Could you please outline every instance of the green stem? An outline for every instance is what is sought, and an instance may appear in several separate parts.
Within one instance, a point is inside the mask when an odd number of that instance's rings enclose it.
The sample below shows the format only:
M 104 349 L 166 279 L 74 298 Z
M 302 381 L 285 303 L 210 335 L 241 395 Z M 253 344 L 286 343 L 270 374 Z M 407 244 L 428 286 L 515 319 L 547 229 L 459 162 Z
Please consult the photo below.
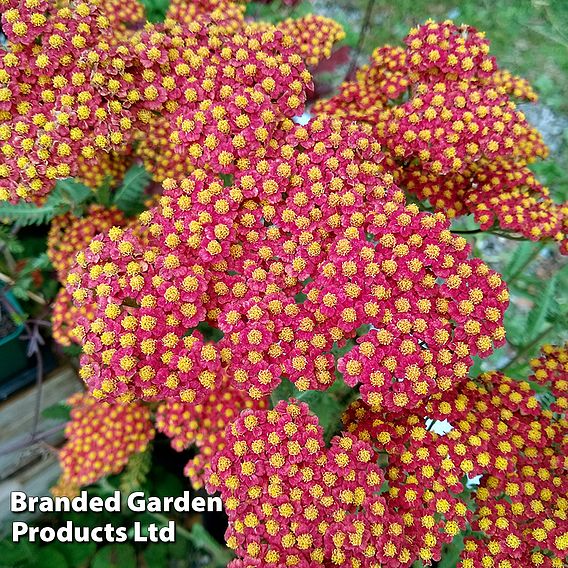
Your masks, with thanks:
M 466 230 L 456 230 L 450 229 L 451 232 L 457 234 L 478 234 L 484 232 L 482 229 Z
M 544 247 L 541 243 L 539 247 L 538 245 L 533 252 L 529 257 L 506 281 L 509 286 L 518 278 L 527 267 L 530 264 L 536 259 Z
M 517 362 L 525 357 L 534 347 L 540 343 L 540 341 L 554 329 L 554 324 L 552 324 L 547 327 L 531 341 L 527 345 L 523 346 L 511 360 L 505 365 L 499 369 L 502 373 L 509 369 Z

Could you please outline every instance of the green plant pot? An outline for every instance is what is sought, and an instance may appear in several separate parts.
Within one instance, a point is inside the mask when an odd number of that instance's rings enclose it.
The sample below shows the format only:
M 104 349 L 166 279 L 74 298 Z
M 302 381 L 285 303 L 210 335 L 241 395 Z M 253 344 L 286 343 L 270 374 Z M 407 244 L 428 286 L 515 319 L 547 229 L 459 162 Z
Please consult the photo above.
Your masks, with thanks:
M 4 383 L 25 369 L 28 365 L 28 359 L 26 351 L 27 344 L 19 338 L 24 330 L 24 325 L 19 325 L 12 332 L 5 336 L 0 338 L 0 383 Z M 8 292 L 3 294 L 0 301 L 8 302 L 13 309 L 19 314 L 24 314 L 17 301 L 11 293 Z

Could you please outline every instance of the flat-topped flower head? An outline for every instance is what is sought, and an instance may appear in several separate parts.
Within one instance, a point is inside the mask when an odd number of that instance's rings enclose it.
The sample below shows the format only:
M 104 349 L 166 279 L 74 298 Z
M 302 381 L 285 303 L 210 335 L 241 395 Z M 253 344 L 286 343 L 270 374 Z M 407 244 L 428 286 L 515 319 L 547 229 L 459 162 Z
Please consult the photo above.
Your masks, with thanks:
M 182 181 L 166 180 L 159 204 L 140 215 L 139 225 L 145 229 L 143 240 L 131 229 L 114 228 L 105 236 L 97 237 L 78 259 L 79 265 L 67 281 L 76 303 L 97 303 L 96 319 L 82 329 L 84 343 L 83 376 L 99 398 L 134 397 L 156 400 L 160 395 L 198 403 L 212 393 L 217 372 L 224 367 L 231 381 L 255 400 L 269 395 L 285 376 L 301 390 L 330 388 L 338 370 L 350 386 L 361 384 L 362 397 L 373 406 L 387 405 L 390 409 L 411 408 L 435 392 L 446 391 L 466 376 L 474 355 L 486 356 L 505 339 L 501 320 L 509 298 L 501 278 L 480 261 L 470 260 L 467 241 L 450 233 L 448 220 L 441 214 L 420 213 L 415 205 L 406 205 L 403 194 L 383 167 L 381 150 L 368 127 L 334 118 L 316 117 L 303 127 L 284 120 L 266 149 L 238 164 L 238 172 L 228 181 L 196 168 Z M 193 330 L 203 321 L 225 334 L 217 344 L 205 346 Z M 336 365 L 331 349 L 353 347 Z
M 210 469 L 211 463 L 219 453 L 223 451 L 226 446 L 226 428 L 237 418 L 241 411 L 247 409 L 261 410 L 269 407 L 266 399 L 254 400 L 245 393 L 234 386 L 225 377 L 217 391 L 210 394 L 208 398 L 199 404 L 182 403 L 174 401 L 165 401 L 158 407 L 156 417 L 156 428 L 170 438 L 172 447 L 178 451 L 195 446 L 199 453 L 187 463 L 184 472 L 189 478 L 194 489 L 198 489 L 202 487 Z
M 93 238 L 100 233 L 104 233 L 115 227 L 121 227 L 127 225 L 127 220 L 123 212 L 115 207 L 107 208 L 97 204 L 91 204 L 83 217 L 78 217 L 70 213 L 56 217 L 52 221 L 49 232 L 47 254 L 57 273 L 58 280 L 64 284 L 69 271 L 76 265 L 76 255 L 90 244 Z
M 125 466 L 132 455 L 144 451 L 154 436 L 154 430 L 151 420 L 151 411 L 149 407 L 136 403 L 126 405 L 101 403 L 88 394 L 79 393 L 72 396 L 67 402 L 71 407 L 71 419 L 64 430 L 67 441 L 58 454 L 62 472 L 60 483 L 66 487 L 83 487 L 91 484 L 106 476 L 119 473 Z
M 325 447 L 322 430 L 306 404 L 292 400 L 279 402 L 273 410 L 263 411 L 244 410 L 226 431 L 226 448 L 215 457 L 207 485 L 209 491 L 221 493 L 229 519 L 229 527 L 226 534 L 227 543 L 241 559 L 235 566 L 300 566 L 304 568 L 319 566 L 344 565 L 379 568 L 383 559 L 387 560 L 383 545 L 387 540 L 388 521 L 383 498 L 378 493 L 383 482 L 382 470 L 373 462 L 371 447 L 348 434 L 334 437 L 329 448 Z M 397 557 L 405 558 L 402 548 Z
M 473 214 L 484 230 L 496 226 L 534 240 L 559 240 L 561 253 L 567 249 L 566 228 L 566 203 L 554 203 L 546 188 L 536 181 L 526 164 L 548 156 L 548 150 L 539 133 L 529 125 L 523 113 L 517 107 L 514 101 L 534 101 L 538 98 L 526 81 L 498 68 L 489 53 L 489 43 L 482 33 L 468 26 L 458 26 L 449 21 L 438 23 L 430 21 L 413 29 L 405 40 L 407 49 L 388 46 L 376 49 L 369 63 L 358 70 L 353 79 L 343 84 L 338 94 L 314 104 L 313 111 L 365 122 L 375 127 L 375 134 L 389 158 L 384 160 L 402 188 L 429 202 L 436 209 L 450 216 Z
M 479 32 L 473 27 L 465 25 L 457 26 L 450 19 L 440 23 L 429 20 L 424 24 L 411 29 L 404 41 L 408 47 L 408 61 L 410 73 L 416 81 L 423 80 L 446 78 L 453 80 L 462 77 L 486 78 L 492 75 L 496 67 L 494 58 L 489 55 L 490 45 L 483 32 Z

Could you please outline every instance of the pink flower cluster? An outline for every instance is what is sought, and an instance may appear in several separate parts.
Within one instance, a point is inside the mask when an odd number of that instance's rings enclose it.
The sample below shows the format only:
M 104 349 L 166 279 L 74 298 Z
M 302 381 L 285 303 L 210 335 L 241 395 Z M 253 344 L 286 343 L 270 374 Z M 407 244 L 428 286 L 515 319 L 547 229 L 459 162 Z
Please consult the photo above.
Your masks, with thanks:
M 20 198 L 39 201 L 53 188 L 56 179 L 76 175 L 79 158 L 94 160 L 99 153 L 122 149 L 132 138 L 137 129 L 144 131 L 156 110 L 168 117 L 172 125 L 171 140 L 192 157 L 193 163 L 212 166 L 227 172 L 232 163 L 265 144 L 280 119 L 294 116 L 305 100 L 305 90 L 312 82 L 300 56 L 292 48 L 293 40 L 273 28 L 263 33 L 244 27 L 241 32 L 223 36 L 224 31 L 205 18 L 183 25 L 168 19 L 165 24 L 147 25 L 141 32 L 116 39 L 109 21 L 95 4 L 82 2 L 58 9 L 45 0 L 30 6 L 3 0 L 2 25 L 13 46 L 0 60 L 0 139 L 5 160 L 0 169 L 0 200 L 16 201 Z
M 372 410 L 360 401 L 354 402 L 343 418 L 347 431 L 371 445 L 376 453 L 375 458 L 384 462 L 388 489 L 384 496 L 388 507 L 393 508 L 404 521 L 406 542 L 412 551 L 411 556 L 427 563 L 440 558 L 441 544 L 463 530 L 467 521 L 476 536 L 467 537 L 460 567 L 467 568 L 482 566 L 515 566 L 525 558 L 528 566 L 560 566 L 568 548 L 566 485 L 566 419 L 542 408 L 527 382 L 515 380 L 493 371 L 450 392 L 436 395 L 412 414 L 402 415 Z M 536 364 L 537 372 L 547 363 L 559 382 L 566 381 L 566 371 L 556 362 L 565 358 L 565 349 L 548 346 Z M 470 479 L 481 475 L 480 485 L 473 487 L 472 495 L 474 507 L 467 507 L 462 493 L 464 476 Z M 446 434 L 435 434 L 428 421 L 446 423 L 450 431 Z
M 403 194 L 381 170 L 379 147 L 366 128 L 335 119 L 317 118 L 304 127 L 285 121 L 277 136 L 258 156 L 252 156 L 234 172 L 231 186 L 198 169 L 178 185 L 168 180 L 160 204 L 139 216 L 145 239 L 140 239 L 132 229 L 113 228 L 107 236 L 98 236 L 78 258 L 79 267 L 68 277 L 68 287 L 77 303 L 97 303 L 95 322 L 83 322 L 84 353 L 81 372 L 95 396 L 111 400 L 141 398 L 152 400 L 172 399 L 200 403 L 218 386 L 217 380 L 226 372 L 233 383 L 257 400 L 273 391 L 284 375 L 300 389 L 327 389 L 334 381 L 337 367 L 351 386 L 360 383 L 362 396 L 370 404 L 394 409 L 414 406 L 434 392 L 444 391 L 466 376 L 474 355 L 486 356 L 505 339 L 501 320 L 509 298 L 501 278 L 480 261 L 468 259 L 469 247 L 464 239 L 450 234 L 445 216 L 420 213 L 416 206 L 405 204 Z M 216 344 L 205 344 L 195 327 L 205 321 L 222 331 L 225 337 Z M 356 347 L 336 365 L 332 346 L 344 347 L 359 336 Z
M 244 411 L 227 430 L 226 449 L 214 458 L 207 486 L 210 492 L 220 491 L 230 522 L 226 536 L 227 544 L 242 558 L 231 563 L 231 568 L 296 566 L 302 568 L 358 565 L 366 568 L 397 565 L 383 550 L 382 543 L 390 540 L 388 519 L 385 515 L 384 498 L 378 494 L 384 481 L 382 471 L 373 461 L 371 447 L 347 434 L 333 438 L 330 448 L 325 447 L 322 430 L 306 404 L 283 400 L 272 411 Z
M 184 472 L 189 478 L 194 489 L 202 488 L 212 460 L 226 448 L 226 429 L 244 409 L 262 410 L 268 407 L 266 399 L 254 400 L 241 391 L 235 388 L 225 377 L 216 392 L 210 394 L 208 398 L 201 404 L 189 404 L 172 401 L 162 402 L 157 409 L 156 418 L 156 428 L 170 438 L 172 447 L 178 451 L 194 446 L 198 451 L 197 455 L 189 461 L 185 468 Z
M 314 105 L 314 112 L 328 113 L 369 123 L 375 128 L 375 134 L 391 158 L 390 169 L 403 188 L 416 193 L 420 199 L 428 199 L 433 207 L 452 217 L 472 213 L 484 230 L 496 225 L 505 230 L 518 233 L 533 240 L 550 239 L 561 241 L 561 250 L 566 251 L 567 207 L 552 200 L 547 189 L 535 180 L 526 165 L 549 154 L 539 133 L 531 127 L 510 97 L 536 101 L 536 94 L 525 81 L 497 68 L 495 61 L 489 54 L 489 44 L 482 34 L 468 26 L 456 26 L 452 22 L 436 23 L 431 21 L 412 30 L 405 40 L 408 49 L 386 47 L 375 50 L 369 64 L 358 71 L 354 80 L 343 84 L 338 95 Z
M 392 556 L 400 562 L 400 566 L 407 566 L 417 559 L 428 565 L 440 559 L 443 546 L 452 541 L 455 536 L 465 529 L 473 516 L 460 495 L 464 490 L 463 477 L 470 472 L 463 462 L 468 457 L 462 450 L 466 448 L 462 441 L 448 436 L 441 436 L 428 429 L 424 417 L 420 412 L 403 414 L 372 410 L 360 401 L 355 401 L 342 417 L 347 431 L 373 447 L 374 459 L 383 465 L 388 488 L 383 495 L 388 509 L 398 522 L 397 538 L 391 542 Z

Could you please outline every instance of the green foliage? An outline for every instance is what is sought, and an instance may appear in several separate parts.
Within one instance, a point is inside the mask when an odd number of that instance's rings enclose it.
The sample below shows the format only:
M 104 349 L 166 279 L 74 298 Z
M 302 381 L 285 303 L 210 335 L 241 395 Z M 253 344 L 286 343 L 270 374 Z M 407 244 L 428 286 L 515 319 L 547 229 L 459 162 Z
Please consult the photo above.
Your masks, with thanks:
M 145 483 L 152 464 L 152 459 L 151 446 L 145 450 L 147 451 L 137 453 L 131 456 L 125 469 L 120 478 L 120 488 L 123 494 L 127 495 L 142 488 Z
M 169 0 L 141 0 L 141 3 L 145 6 L 146 18 L 151 22 L 160 22 L 164 20 L 167 11 L 170 3 Z
M 121 184 L 115 194 L 113 203 L 127 215 L 134 215 L 140 213 L 144 208 L 143 201 L 144 191 L 150 180 L 150 175 L 141 164 L 135 164 L 127 171 Z
M 56 216 L 65 212 L 60 203 L 47 203 L 40 208 L 33 204 L 20 202 L 16 204 L 4 204 L 0 205 L 0 218 L 6 222 L 13 221 L 17 221 L 21 226 L 46 224 Z
M 69 421 L 71 416 L 70 417 L 71 407 L 64 402 L 58 402 L 42 410 L 42 416 L 47 419 L 52 420 L 65 421 Z
M 33 552 L 34 546 L 25 541 L 18 543 L 14 543 L 6 538 L 0 541 L 0 568 L 18 568 L 32 565 L 34 555 Z
M 314 12 L 313 6 L 310 1 L 305 0 L 292 7 L 286 5 L 280 0 L 267 3 L 253 2 L 249 2 L 246 7 L 245 17 L 249 17 L 256 20 L 265 21 L 276 24 L 290 17 L 294 18 L 298 18 Z
M 38 271 L 42 272 L 51 270 L 51 263 L 46 252 L 44 252 L 35 257 L 27 259 L 22 269 L 18 271 L 14 282 L 10 289 L 14 295 L 21 300 L 28 300 L 35 287 L 34 278 L 34 273 Z M 57 283 L 50 279 L 45 284 L 45 291 L 48 298 L 52 297 L 58 287 Z
M 464 547 L 464 537 L 462 534 L 458 534 L 453 540 L 452 542 L 448 544 L 443 547 L 442 557 L 440 561 L 437 566 L 437 568 L 455 568 L 459 560 L 460 555 Z
M 535 174 L 541 183 L 550 188 L 552 195 L 558 202 L 568 200 L 568 172 L 566 166 L 561 164 L 557 159 L 548 159 L 530 165 L 530 168 Z M 568 128 L 564 133 L 564 144 L 568 146 Z
M 196 524 L 192 526 L 191 534 L 190 532 L 192 542 L 199 548 L 206 550 L 211 557 L 210 568 L 224 568 L 232 559 L 232 553 L 226 548 L 221 546 L 207 531 L 201 524 Z
M 96 545 L 94 542 L 78 543 L 73 542 L 71 543 L 54 543 L 53 547 L 55 547 L 67 560 L 67 565 L 71 567 L 88 566 L 90 560 L 96 552 Z
M 16 235 L 12 232 L 8 226 L 0 225 L 0 246 L 6 247 L 9 252 L 14 255 L 22 253 L 24 251 L 24 247 Z
M 16 204 L 4 203 L 0 204 L 0 220 L 7 222 L 17 222 L 20 226 L 39 225 L 48 223 L 55 217 L 70 211 L 76 213 L 80 211 L 82 206 L 88 198 L 92 196 L 92 190 L 83 184 L 71 178 L 57 181 L 55 189 L 48 196 L 45 203 L 40 207 L 32 203 L 20 202 Z
M 504 268 L 502 272 L 503 279 L 510 285 L 522 272 L 532 260 L 534 260 L 543 248 L 542 243 L 536 243 L 529 241 L 527 241 L 520 244 L 515 250 L 515 254 L 511 255 L 510 261 Z
M 91 568 L 136 568 L 137 564 L 135 551 L 131 544 L 124 543 L 108 545 L 98 550 L 91 564 Z
M 47 567 L 52 568 L 67 568 L 68 564 L 64 555 L 56 549 L 52 547 L 43 547 L 38 550 L 34 557 L 33 566 L 37 566 L 39 568 Z

